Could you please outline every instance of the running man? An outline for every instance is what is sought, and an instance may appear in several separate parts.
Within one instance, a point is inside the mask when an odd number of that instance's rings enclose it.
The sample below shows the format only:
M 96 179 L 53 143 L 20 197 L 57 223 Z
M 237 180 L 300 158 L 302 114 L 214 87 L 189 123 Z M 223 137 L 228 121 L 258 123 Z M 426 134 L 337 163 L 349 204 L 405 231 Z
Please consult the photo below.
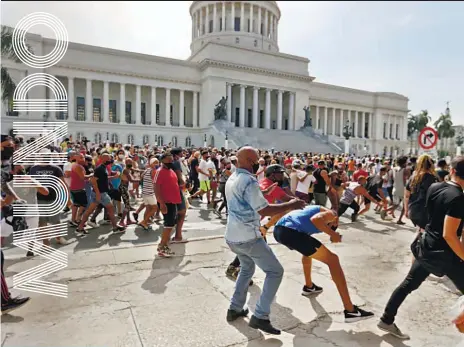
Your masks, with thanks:
M 341 267 L 338 256 L 333 253 L 312 235 L 323 232 L 329 235 L 331 242 L 337 243 L 342 241 L 342 236 L 336 231 L 338 224 L 337 212 L 318 205 L 311 205 L 302 210 L 295 210 L 287 214 L 278 221 L 274 229 L 274 237 L 277 242 L 286 246 L 291 250 L 295 250 L 303 255 L 302 260 L 305 283 L 302 290 L 302 295 L 307 296 L 320 293 L 324 290 L 312 281 L 311 271 L 312 265 L 312 259 L 320 261 L 328 266 L 333 280 L 338 290 L 344 306 L 344 310 L 345 322 L 350 323 L 365 319 L 371 318 L 375 315 L 371 312 L 363 310 L 353 304 L 350 297 L 344 273 Z

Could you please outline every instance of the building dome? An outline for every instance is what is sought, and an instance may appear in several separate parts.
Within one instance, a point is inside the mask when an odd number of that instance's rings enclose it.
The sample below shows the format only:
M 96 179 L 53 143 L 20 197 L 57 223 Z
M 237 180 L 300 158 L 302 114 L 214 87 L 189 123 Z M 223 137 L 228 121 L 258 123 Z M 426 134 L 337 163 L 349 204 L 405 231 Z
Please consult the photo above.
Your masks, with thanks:
M 191 54 L 194 54 L 209 42 L 215 42 L 238 46 L 244 48 L 250 48 L 278 52 L 278 25 L 281 15 L 280 9 L 275 1 L 193 1 L 190 9 L 190 13 L 192 20 L 192 33 Z

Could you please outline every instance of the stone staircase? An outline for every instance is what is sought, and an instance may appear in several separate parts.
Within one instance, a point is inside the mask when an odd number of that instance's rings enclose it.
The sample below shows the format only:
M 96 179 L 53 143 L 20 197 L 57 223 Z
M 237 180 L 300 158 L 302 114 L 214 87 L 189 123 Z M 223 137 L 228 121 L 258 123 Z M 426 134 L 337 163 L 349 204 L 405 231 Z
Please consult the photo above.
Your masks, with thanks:
M 229 147 L 233 149 L 232 143 L 238 147 L 245 145 L 249 145 L 256 148 L 282 150 L 287 150 L 293 152 L 299 152 L 336 153 L 342 153 L 342 148 L 329 141 L 328 137 L 320 134 L 309 128 L 303 128 L 297 131 L 277 130 L 246 128 L 241 128 L 235 127 L 232 123 L 221 120 L 216 120 L 211 125 L 213 131 L 221 134 L 224 138 L 227 131 L 229 142 Z

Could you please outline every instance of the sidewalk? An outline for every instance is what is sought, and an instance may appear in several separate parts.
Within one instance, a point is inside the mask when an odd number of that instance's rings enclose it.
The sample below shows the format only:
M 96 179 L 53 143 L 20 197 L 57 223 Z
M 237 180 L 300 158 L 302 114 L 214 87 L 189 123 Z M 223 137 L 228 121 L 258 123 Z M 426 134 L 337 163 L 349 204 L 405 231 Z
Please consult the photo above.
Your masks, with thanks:
M 272 247 L 285 269 L 285 275 L 273 306 L 271 319 L 276 327 L 283 329 L 282 336 L 265 335 L 247 326 L 247 319 L 228 324 L 225 317 L 234 283 L 224 276 L 225 268 L 233 258 L 222 237 L 213 237 L 172 246 L 177 256 L 170 259 L 154 259 L 156 247 L 152 245 L 78 252 L 69 255 L 69 267 L 48 279 L 68 284 L 69 294 L 67 299 L 32 294 L 31 302 L 11 315 L 2 317 L 2 347 L 95 346 L 121 347 L 182 346 L 218 347 L 223 346 L 315 346 L 319 347 L 352 346 L 372 347 L 384 346 L 445 347 L 457 346 L 463 338 L 449 322 L 446 313 L 458 297 L 440 280 L 429 280 L 415 293 L 408 298 L 400 310 L 397 323 L 413 339 L 402 342 L 377 330 L 376 324 L 384 306 L 394 288 L 404 278 L 411 260 L 409 245 L 414 234 L 406 229 L 398 230 L 390 224 L 383 224 L 366 221 L 363 228 L 341 227 L 345 242 L 332 246 L 324 236 L 319 238 L 338 254 L 345 271 L 353 302 L 375 312 L 377 318 L 353 324 L 343 323 L 343 307 L 327 268 L 318 262 L 313 263 L 314 281 L 324 288 L 324 293 L 311 299 L 299 295 L 304 282 L 301 266 L 301 256 L 270 240 Z M 12 275 L 44 262 L 40 259 L 19 258 L 6 260 L 5 269 L 10 284 Z M 248 305 L 252 313 L 263 284 L 264 275 L 258 268 L 255 275 L 255 284 L 250 288 Z

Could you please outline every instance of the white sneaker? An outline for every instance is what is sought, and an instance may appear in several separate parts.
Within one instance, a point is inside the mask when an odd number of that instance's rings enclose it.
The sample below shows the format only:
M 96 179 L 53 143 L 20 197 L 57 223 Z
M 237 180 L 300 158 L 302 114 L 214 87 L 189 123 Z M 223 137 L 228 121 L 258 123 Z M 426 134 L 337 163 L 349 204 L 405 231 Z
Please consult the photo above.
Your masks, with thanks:
M 86 222 L 86 224 L 94 228 L 96 228 L 100 226 L 96 223 L 89 220 L 89 221 Z

